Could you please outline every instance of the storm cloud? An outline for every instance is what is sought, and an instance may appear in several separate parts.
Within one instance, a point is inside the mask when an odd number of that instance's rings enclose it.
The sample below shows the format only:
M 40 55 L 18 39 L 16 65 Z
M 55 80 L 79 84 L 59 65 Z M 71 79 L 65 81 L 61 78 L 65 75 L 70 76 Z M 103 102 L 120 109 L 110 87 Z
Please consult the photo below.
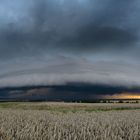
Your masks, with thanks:
M 99 99 L 107 97 L 114 95 L 122 95 L 122 94 L 126 95 L 130 93 L 131 96 L 132 92 L 134 95 L 139 95 L 140 91 L 139 87 L 133 87 L 131 88 L 119 86 L 110 86 L 98 84 L 80 83 L 67 83 L 66 85 L 44 86 L 34 86 L 15 88 L 6 88 L 0 89 L 1 94 L 2 93 L 0 97 L 2 99 L 19 99 L 24 100 L 22 99 L 35 100 L 47 100 L 66 101 L 74 101 L 85 100 L 89 100 L 91 101 L 95 99 Z
M 21 12 L 26 14 L 16 15 L 16 11 L 12 10 L 17 6 L 12 4 L 17 1 L 16 0 L 12 2 L 7 1 L 7 3 L 3 4 L 7 11 L 7 14 L 13 12 L 15 20 L 11 21 L 7 20 L 5 27 L 1 29 L 0 40 L 1 52 L 10 51 L 10 55 L 14 57 L 17 50 L 19 54 L 20 53 L 26 53 L 26 49 L 30 51 L 33 50 L 33 52 L 37 53 L 37 51 L 50 50 L 59 50 L 60 52 L 65 51 L 73 51 L 77 50 L 80 54 L 80 51 L 96 51 L 94 50 L 101 51 L 103 48 L 103 51 L 108 51 L 108 49 L 114 50 L 119 50 L 125 47 L 127 48 L 136 46 L 139 41 L 139 27 L 137 24 L 140 20 L 138 15 L 139 11 L 138 2 L 137 0 L 133 1 L 120 1 L 115 2 L 114 0 L 98 1 L 94 0 L 94 1 L 87 0 L 83 1 L 77 1 L 79 0 L 69 2 L 68 0 L 62 1 L 58 1 L 54 0 L 52 1 L 48 0 L 34 1 L 30 0 L 28 6 L 23 1 L 23 6 L 25 6 L 28 12 L 24 12 L 24 7 Z M 11 8 L 6 8 L 8 2 Z
M 140 10 L 140 4 L 139 0 L 85 0 L 38 0 L 20 0 L 22 1 L 14 0 L 13 1 L 7 0 L 1 0 L 0 3 L 0 87 L 40 86 L 65 85 L 70 82 L 74 83 L 77 82 L 82 82 L 95 85 L 95 84 L 99 84 L 111 86 L 136 87 L 140 87 L 140 61 L 139 53 L 140 51 L 140 18 L 139 14 Z

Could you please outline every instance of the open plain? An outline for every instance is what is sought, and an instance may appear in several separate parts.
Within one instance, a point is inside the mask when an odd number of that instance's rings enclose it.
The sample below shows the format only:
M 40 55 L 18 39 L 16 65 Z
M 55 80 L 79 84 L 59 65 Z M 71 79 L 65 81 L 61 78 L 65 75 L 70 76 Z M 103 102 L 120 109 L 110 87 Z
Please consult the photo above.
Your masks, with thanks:
M 44 102 L 34 103 L 14 102 L 12 103 L 0 103 L 0 139 L 3 140 L 140 140 L 140 104 L 119 104 L 99 103 L 95 104 L 75 103 L 50 103 Z

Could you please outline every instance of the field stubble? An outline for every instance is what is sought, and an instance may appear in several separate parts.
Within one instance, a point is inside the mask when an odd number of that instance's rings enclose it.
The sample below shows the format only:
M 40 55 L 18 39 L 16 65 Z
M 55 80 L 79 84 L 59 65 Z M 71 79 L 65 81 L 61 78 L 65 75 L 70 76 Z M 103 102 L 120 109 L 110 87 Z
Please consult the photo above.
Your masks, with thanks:
M 14 109 L 9 107 L 10 108 L 0 108 L 0 139 L 3 140 L 140 140 L 140 110 L 120 110 L 100 111 L 96 111 L 88 112 L 84 110 L 79 110 L 75 112 L 70 111 L 68 112 L 45 110 L 32 109 L 28 110 L 18 108 Z M 64 106 L 69 108 L 74 106 L 76 108 L 78 104 L 71 104 L 73 105 L 68 104 L 66 105 L 61 104 L 56 107 Z M 86 107 L 86 104 L 81 104 L 80 107 Z M 31 102 L 30 106 L 38 104 L 32 103 Z M 50 106 L 57 105 L 50 103 Z M 42 103 L 37 105 L 47 105 Z M 95 106 L 101 106 L 96 104 Z M 90 105 L 93 107 L 94 105 Z M 24 104 L 27 105 L 29 104 Z

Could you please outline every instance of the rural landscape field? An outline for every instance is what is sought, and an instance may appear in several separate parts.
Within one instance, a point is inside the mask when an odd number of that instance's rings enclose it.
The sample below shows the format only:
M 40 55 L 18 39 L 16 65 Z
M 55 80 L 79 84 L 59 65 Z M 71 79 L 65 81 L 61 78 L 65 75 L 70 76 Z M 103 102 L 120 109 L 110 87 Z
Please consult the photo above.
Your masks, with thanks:
M 16 102 L 10 103 L 0 103 L 0 139 L 3 140 L 140 140 L 140 103 L 134 104 L 127 103 L 120 104 L 122 103 L 96 103 L 92 104 L 80 103 L 59 103 L 51 102 L 53 103 L 41 102 L 35 102 L 29 103 L 19 102 L 21 103 Z
M 0 140 L 140 140 L 140 0 L 0 0 Z

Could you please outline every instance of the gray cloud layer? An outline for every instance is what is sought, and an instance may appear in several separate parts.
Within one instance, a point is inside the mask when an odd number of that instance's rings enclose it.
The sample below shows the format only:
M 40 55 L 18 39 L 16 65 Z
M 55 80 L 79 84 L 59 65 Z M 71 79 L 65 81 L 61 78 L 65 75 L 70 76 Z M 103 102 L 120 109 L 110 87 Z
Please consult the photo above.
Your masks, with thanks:
M 139 45 L 140 43 L 140 19 L 139 15 L 140 9 L 140 4 L 139 0 L 86 0 L 71 0 L 73 1 L 65 0 L 27 0 L 29 1 L 21 0 L 22 1 L 15 0 L 11 1 L 9 0 L 1 0 L 0 3 L 0 75 L 0 87 L 11 86 L 38 85 L 43 85 L 64 84 L 68 82 L 85 82 L 114 85 L 133 86 L 140 86 L 140 71 L 139 55 L 140 49 Z
M 4 69 L 1 75 L 0 76 L 0 85 L 3 87 L 10 86 L 20 86 L 27 85 L 25 86 L 38 85 L 62 85 L 67 83 L 68 82 L 80 82 L 98 84 L 102 84 L 124 86 L 139 86 L 140 84 L 140 80 L 138 75 L 139 73 L 140 66 L 134 65 L 133 64 L 129 65 L 124 63 L 106 62 L 103 61 L 99 62 L 92 62 L 85 60 L 78 60 L 70 58 L 60 57 L 58 57 L 54 60 L 50 60 L 49 62 L 50 64 L 38 62 L 28 62 L 28 66 L 26 61 L 25 68 L 24 65 L 18 63 L 10 66 L 10 69 L 6 70 L 6 68 L 2 68 Z
M 138 4 L 138 0 L 130 1 L 115 1 L 110 0 L 97 2 L 96 0 L 92 1 L 88 0 L 85 0 L 85 6 L 82 2 L 74 1 L 70 2 L 66 0 L 64 2 L 55 0 L 51 1 L 50 0 L 32 1 L 30 0 L 29 3 L 28 13 L 22 20 L 24 21 L 17 21 L 21 19 L 18 16 L 16 21 L 9 21 L 4 29 L 1 29 L 1 45 L 1 52 L 4 51 L 9 50 L 12 52 L 10 54 L 14 56 L 16 51 L 24 52 L 24 49 L 36 49 L 40 50 L 49 49 L 59 49 L 62 51 L 66 50 L 73 51 L 77 50 L 78 51 L 104 50 L 108 50 L 108 48 L 118 50 L 125 47 L 134 47 L 139 41 L 139 28 L 137 24 L 140 20 L 138 15 L 139 11 L 137 4 Z M 22 22 L 25 22 L 25 25 L 22 25 Z M 6 7 L 6 3 L 4 6 Z M 23 8 L 23 12 L 25 12 Z

